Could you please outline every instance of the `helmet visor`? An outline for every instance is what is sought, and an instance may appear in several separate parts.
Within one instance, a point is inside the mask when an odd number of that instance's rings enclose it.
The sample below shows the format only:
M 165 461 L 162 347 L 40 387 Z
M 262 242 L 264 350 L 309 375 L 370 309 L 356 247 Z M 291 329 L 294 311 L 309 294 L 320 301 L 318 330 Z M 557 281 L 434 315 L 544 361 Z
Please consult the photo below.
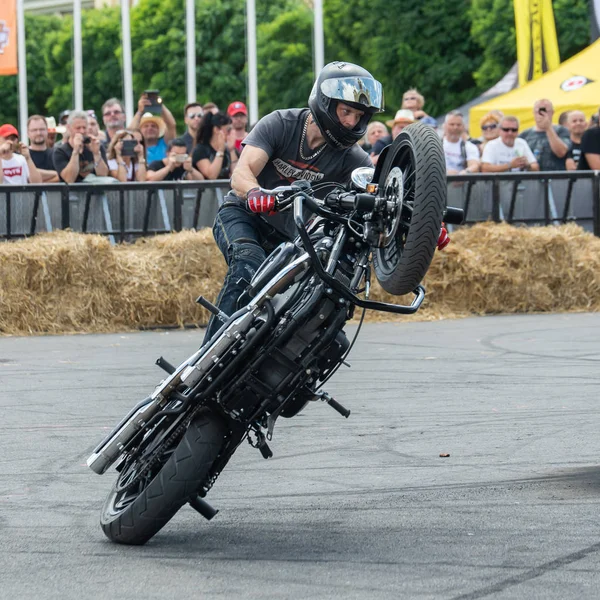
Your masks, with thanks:
M 381 112 L 384 108 L 383 89 L 381 83 L 372 78 L 355 76 L 357 77 L 337 78 L 333 78 L 327 79 L 321 83 L 321 90 L 324 95 L 332 99 L 353 104 L 357 104 L 376 111 Z

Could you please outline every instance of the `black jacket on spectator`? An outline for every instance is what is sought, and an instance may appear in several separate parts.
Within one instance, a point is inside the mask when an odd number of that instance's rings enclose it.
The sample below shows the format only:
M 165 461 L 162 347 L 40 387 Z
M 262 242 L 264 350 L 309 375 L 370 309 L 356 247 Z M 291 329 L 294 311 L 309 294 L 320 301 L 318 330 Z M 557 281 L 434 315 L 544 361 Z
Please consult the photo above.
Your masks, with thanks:
M 584 132 L 581 143 L 581 154 L 578 166 L 578 170 L 590 170 L 590 167 L 585 156 L 586 153 L 595 154 L 600 155 L 600 127 L 593 127 Z

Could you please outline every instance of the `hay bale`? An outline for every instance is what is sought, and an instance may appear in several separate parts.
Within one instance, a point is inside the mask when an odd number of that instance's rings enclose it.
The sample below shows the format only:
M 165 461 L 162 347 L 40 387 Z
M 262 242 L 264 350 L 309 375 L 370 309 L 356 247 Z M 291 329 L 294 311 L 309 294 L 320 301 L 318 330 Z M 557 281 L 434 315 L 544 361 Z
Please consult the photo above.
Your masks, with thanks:
M 428 293 L 423 308 L 418 314 L 422 319 L 453 318 L 458 316 L 509 313 L 580 311 L 596 311 L 600 309 L 600 240 L 577 225 L 571 224 L 555 227 L 517 227 L 489 222 L 461 229 L 452 234 L 452 242 L 444 252 L 437 252 L 424 281 Z M 393 303 L 394 298 L 375 284 L 373 298 Z M 411 296 L 406 296 L 402 300 L 409 303 Z
M 177 326 L 207 322 L 208 314 L 193 301 L 201 294 L 214 301 L 225 276 L 226 266 L 209 229 L 198 232 L 190 231 L 138 240 L 135 244 L 111 246 L 105 237 L 62 231 L 0 245 L 0 333 L 20 335 L 47 333 L 100 332 L 155 326 Z M 557 227 L 514 227 L 504 224 L 484 223 L 455 232 L 450 246 L 442 253 L 437 252 L 424 282 L 428 293 L 423 308 L 409 319 L 435 319 L 487 314 L 529 312 L 600 311 L 600 240 L 574 224 Z M 371 298 L 387 302 L 411 302 L 412 295 L 399 298 L 386 294 L 375 281 Z M 388 313 L 368 312 L 368 320 L 388 320 L 398 318 Z

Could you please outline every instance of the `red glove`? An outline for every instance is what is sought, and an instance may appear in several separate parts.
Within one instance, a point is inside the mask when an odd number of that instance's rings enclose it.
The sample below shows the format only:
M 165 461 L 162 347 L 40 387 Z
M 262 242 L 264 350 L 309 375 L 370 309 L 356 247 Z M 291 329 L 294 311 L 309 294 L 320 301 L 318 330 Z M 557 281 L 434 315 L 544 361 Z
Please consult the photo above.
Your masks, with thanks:
M 451 242 L 450 238 L 448 235 L 446 228 L 442 226 L 439 237 L 437 243 L 437 249 L 441 251 L 442 250 Z
M 275 206 L 276 198 L 271 191 L 257 187 L 250 190 L 247 195 L 247 205 L 251 212 L 258 213 L 266 213 L 271 214 L 275 212 Z

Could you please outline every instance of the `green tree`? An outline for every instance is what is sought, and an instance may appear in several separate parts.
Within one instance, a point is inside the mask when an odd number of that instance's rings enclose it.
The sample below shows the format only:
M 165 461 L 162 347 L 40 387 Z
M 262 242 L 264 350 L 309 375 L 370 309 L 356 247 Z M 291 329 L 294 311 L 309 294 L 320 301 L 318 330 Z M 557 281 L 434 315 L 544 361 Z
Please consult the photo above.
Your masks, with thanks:
M 176 118 L 180 119 L 186 99 L 186 48 L 184 3 L 180 0 L 142 0 L 132 12 L 132 38 L 134 73 L 134 85 L 137 96 L 145 89 L 154 88 L 159 89 L 162 96 Z M 196 0 L 196 64 L 197 98 L 202 103 L 213 101 L 223 110 L 232 101 L 238 99 L 247 101 L 246 66 L 246 0 Z M 257 6 L 257 21 L 259 25 L 269 21 L 293 5 L 292 0 L 276 0 L 269 2 L 260 2 Z
M 312 58 L 312 28 L 313 24 L 312 13 L 303 3 L 294 8 L 277 16 L 273 21 L 260 26 L 258 33 L 258 79 L 260 83 L 259 94 L 259 104 L 261 115 L 266 114 L 276 109 L 305 106 L 314 80 Z
M 99 111 L 103 102 L 111 96 L 122 97 L 121 70 L 116 54 L 120 44 L 120 22 L 118 9 L 88 10 L 82 12 L 82 50 L 83 102 L 85 108 Z M 74 105 L 73 86 L 73 17 L 63 17 L 61 29 L 47 35 L 49 50 L 45 57 L 46 73 L 53 85 L 53 91 L 47 103 L 47 107 L 51 114 L 56 114 L 66 109 L 72 109 Z
M 417 87 L 426 98 L 426 110 L 433 114 L 439 114 L 469 99 L 477 90 L 472 74 L 481 62 L 479 49 L 465 32 L 470 30 L 469 8 L 471 0 L 422 0 L 416 3 L 411 0 L 358 0 L 349 6 L 342 0 L 330 0 L 327 4 L 327 39 L 334 40 L 328 48 L 336 51 L 336 58 L 354 60 L 370 70 L 384 85 L 387 109 L 391 115 L 400 105 L 403 92 L 409 87 Z

